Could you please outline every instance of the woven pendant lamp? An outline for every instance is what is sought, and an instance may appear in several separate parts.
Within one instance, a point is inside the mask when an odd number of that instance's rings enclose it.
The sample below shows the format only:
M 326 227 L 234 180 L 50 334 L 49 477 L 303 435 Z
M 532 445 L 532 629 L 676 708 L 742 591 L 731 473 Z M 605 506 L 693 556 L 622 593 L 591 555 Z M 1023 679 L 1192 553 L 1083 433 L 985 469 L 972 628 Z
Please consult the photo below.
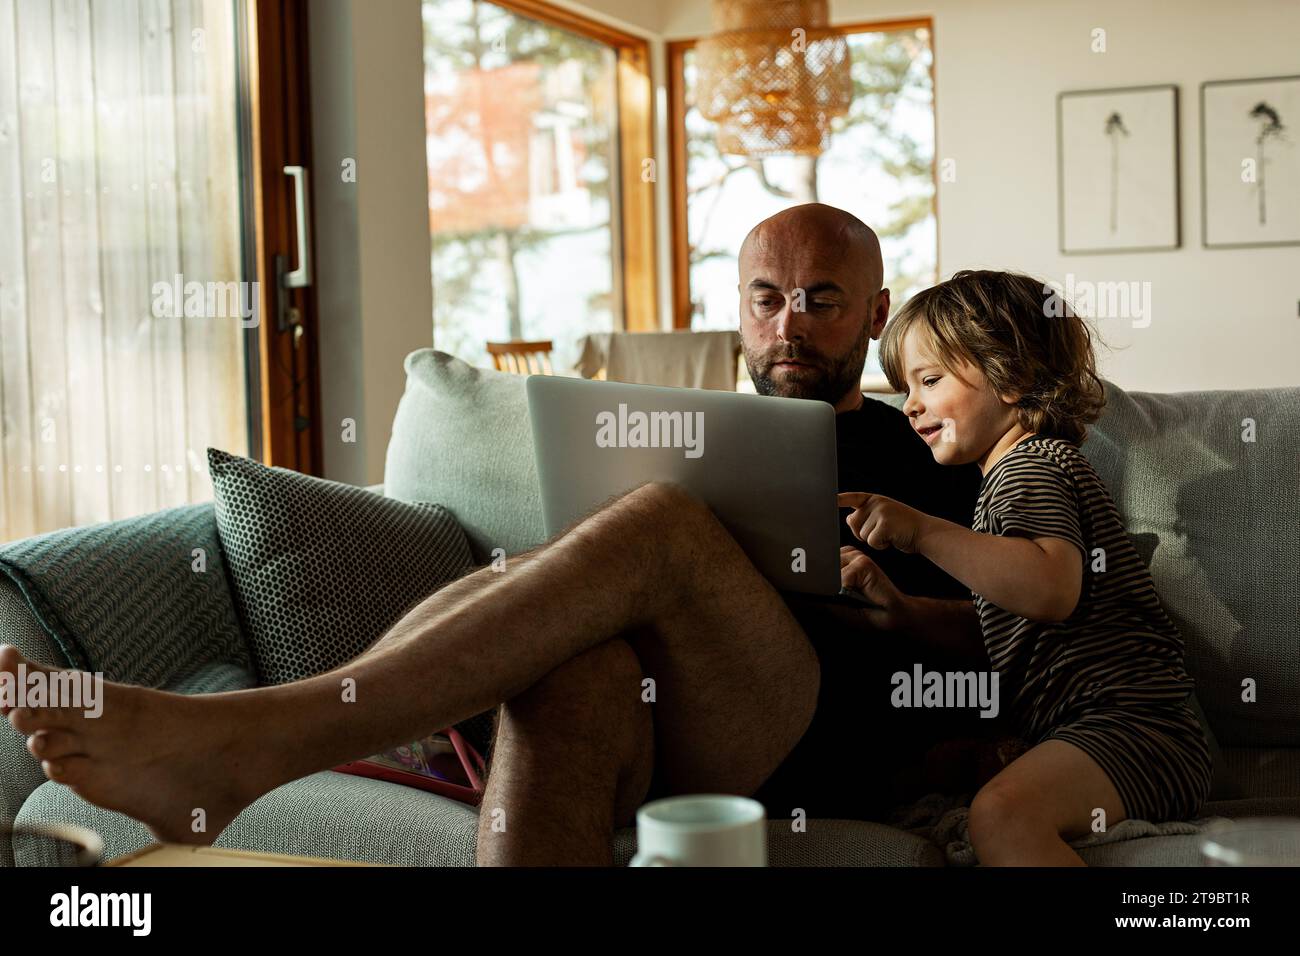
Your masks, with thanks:
M 844 37 L 828 28 L 828 0 L 712 0 L 713 34 L 695 45 L 698 71 L 695 103 L 702 115 L 716 124 L 718 147 L 722 153 L 759 157 L 780 154 L 820 154 L 828 145 L 831 119 L 847 114 L 853 95 L 848 44 Z

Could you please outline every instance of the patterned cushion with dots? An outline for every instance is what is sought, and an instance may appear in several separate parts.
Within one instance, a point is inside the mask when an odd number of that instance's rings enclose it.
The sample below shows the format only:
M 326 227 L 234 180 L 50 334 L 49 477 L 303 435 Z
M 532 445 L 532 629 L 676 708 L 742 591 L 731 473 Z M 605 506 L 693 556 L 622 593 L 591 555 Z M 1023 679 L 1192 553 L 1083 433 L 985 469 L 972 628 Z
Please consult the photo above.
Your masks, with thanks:
M 234 590 L 236 608 L 252 651 L 260 685 L 279 684 L 326 672 L 358 656 L 412 608 L 432 593 L 471 570 L 473 563 L 465 533 L 450 511 L 437 504 L 399 502 L 358 487 L 320 479 L 209 449 L 208 460 L 214 486 L 216 525 Z M 457 726 L 481 753 L 491 726 L 490 715 L 480 715 Z

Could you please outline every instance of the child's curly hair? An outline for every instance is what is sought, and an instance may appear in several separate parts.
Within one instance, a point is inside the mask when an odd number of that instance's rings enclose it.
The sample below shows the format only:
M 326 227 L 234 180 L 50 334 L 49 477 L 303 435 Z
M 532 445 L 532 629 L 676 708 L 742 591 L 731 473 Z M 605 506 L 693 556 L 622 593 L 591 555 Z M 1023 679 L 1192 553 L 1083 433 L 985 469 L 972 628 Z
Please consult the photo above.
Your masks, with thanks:
M 905 334 L 914 327 L 924 335 L 932 352 L 945 370 L 953 374 L 963 359 L 979 368 L 999 395 L 1020 394 L 1015 405 L 1020 423 L 1025 429 L 1082 444 L 1089 424 L 1098 420 L 1105 403 L 1103 383 L 1096 372 L 1090 328 L 1050 285 L 1022 274 L 996 271 L 960 271 L 950 279 L 911 297 L 886 326 L 880 345 L 880 364 L 894 390 L 907 392 L 901 349 Z

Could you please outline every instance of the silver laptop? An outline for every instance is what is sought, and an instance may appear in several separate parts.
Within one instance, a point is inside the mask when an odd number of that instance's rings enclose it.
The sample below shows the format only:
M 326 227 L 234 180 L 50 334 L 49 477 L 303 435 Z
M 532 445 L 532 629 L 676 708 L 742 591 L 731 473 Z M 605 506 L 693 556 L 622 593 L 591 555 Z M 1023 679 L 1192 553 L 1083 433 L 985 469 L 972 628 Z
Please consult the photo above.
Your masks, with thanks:
M 611 499 L 654 479 L 678 483 L 707 503 L 754 564 L 777 589 L 866 604 L 859 592 L 843 589 L 840 582 L 838 485 L 835 410 L 824 402 L 709 390 L 650 386 L 541 375 L 529 376 L 526 387 L 547 538 L 557 534 Z

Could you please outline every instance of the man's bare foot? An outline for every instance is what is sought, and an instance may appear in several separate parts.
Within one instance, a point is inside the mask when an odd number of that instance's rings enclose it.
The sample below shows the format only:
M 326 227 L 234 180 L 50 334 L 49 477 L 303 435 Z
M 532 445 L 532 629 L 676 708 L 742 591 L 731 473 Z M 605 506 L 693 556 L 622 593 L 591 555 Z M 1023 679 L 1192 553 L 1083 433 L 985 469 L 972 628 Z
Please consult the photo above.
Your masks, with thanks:
M 243 731 L 230 708 L 212 698 L 192 697 L 103 681 L 100 716 L 87 716 L 85 706 L 26 708 L 0 700 L 0 715 L 7 717 L 13 727 L 28 738 L 27 745 L 50 780 L 64 784 L 88 802 L 129 815 L 145 823 L 158 840 L 209 845 L 246 805 L 281 782 L 257 764 L 259 757 L 256 735 Z M 59 673 L 23 657 L 14 646 L 0 644 L 0 671 L 16 680 L 20 663 L 28 672 Z

